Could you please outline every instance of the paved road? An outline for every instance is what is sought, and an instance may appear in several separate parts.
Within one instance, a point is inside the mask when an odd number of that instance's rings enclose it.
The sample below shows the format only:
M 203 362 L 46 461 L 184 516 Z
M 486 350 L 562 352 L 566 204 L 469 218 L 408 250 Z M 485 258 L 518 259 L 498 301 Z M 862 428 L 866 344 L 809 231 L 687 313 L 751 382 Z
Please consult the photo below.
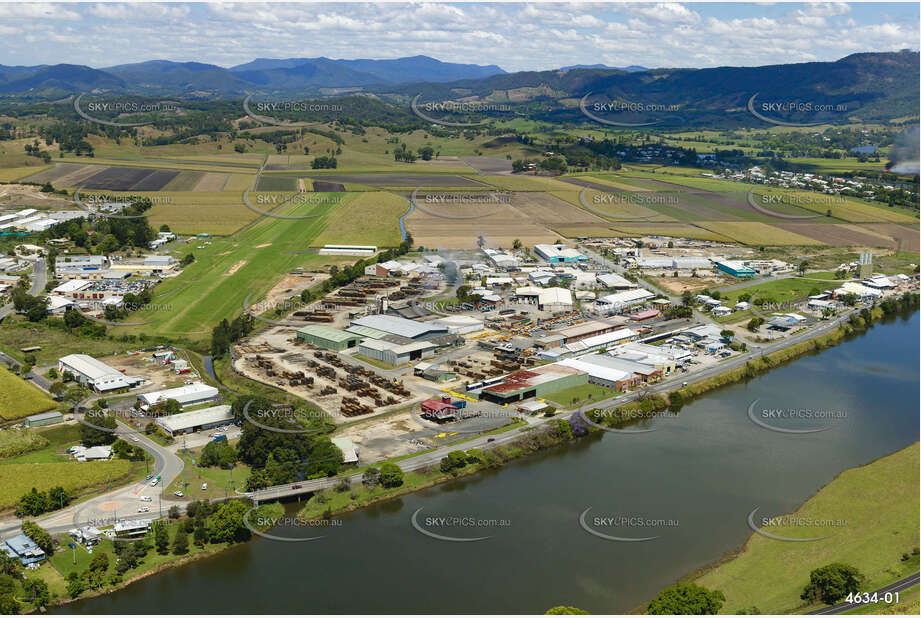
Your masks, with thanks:
M 156 488 L 152 487 L 146 481 L 134 483 L 103 494 L 35 519 L 36 523 L 51 532 L 65 532 L 75 527 L 94 523 L 104 525 L 114 523 L 114 519 L 129 519 L 159 515 L 158 500 L 161 493 L 172 480 L 181 473 L 184 465 L 182 459 L 169 450 L 153 441 L 143 434 L 120 423 L 124 438 L 138 437 L 137 444 L 153 456 L 154 462 L 151 471 L 154 476 L 161 475 L 161 480 Z M 20 528 L 21 520 L 17 518 L 6 518 L 0 522 L 0 536 L 6 536 Z M 151 507 L 151 513 L 139 514 L 136 509 L 142 504 L 138 499 L 141 495 L 151 496 L 155 501 L 146 504 Z M 170 501 L 164 508 L 176 503 Z
M 47 283 L 47 268 L 45 258 L 40 258 L 33 262 L 33 272 L 31 276 L 32 282 L 29 292 L 29 295 L 36 296 L 43 292 Z M 14 312 L 14 307 L 13 303 L 9 303 L 0 307 L 0 322 L 9 314 Z
M 919 583 L 919 572 L 916 573 L 875 591 L 875 592 L 883 603 L 882 597 L 887 593 L 893 593 L 901 591 L 916 585 Z M 810 615 L 824 615 L 837 614 L 857 608 L 868 607 L 868 603 L 841 602 L 834 605 L 807 613 Z

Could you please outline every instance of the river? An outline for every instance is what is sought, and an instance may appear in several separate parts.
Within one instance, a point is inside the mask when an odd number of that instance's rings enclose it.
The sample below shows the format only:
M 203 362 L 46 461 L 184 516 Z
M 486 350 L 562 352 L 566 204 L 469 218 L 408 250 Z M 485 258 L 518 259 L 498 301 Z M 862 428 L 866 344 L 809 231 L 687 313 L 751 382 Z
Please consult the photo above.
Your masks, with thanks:
M 751 533 L 745 518 L 757 506 L 759 517 L 789 513 L 843 470 L 893 452 L 918 440 L 919 312 L 878 324 L 867 333 L 820 353 L 802 358 L 750 381 L 714 391 L 684 407 L 680 414 L 647 421 L 633 429 L 655 429 L 645 433 L 603 435 L 483 473 L 340 517 L 341 525 L 322 530 L 275 530 L 276 534 L 325 537 L 307 542 L 280 542 L 259 538 L 207 559 L 144 579 L 118 592 L 51 610 L 60 613 L 542 613 L 552 605 L 575 605 L 596 614 L 631 611 L 680 577 L 715 560 L 744 542 Z M 825 410 L 835 417 L 827 420 L 769 419 L 763 421 L 782 429 L 829 428 L 817 433 L 793 434 L 767 430 L 750 421 L 748 409 L 756 399 L 755 409 Z M 578 519 L 589 506 L 588 525 L 602 534 L 634 538 L 659 537 L 645 542 L 610 541 L 588 533 Z M 419 509 L 417 521 L 425 531 L 458 538 L 490 537 L 476 542 L 449 542 L 423 535 L 411 525 L 411 516 Z M 638 516 L 655 521 L 609 526 L 593 517 Z M 435 517 L 474 518 L 476 525 L 441 526 Z

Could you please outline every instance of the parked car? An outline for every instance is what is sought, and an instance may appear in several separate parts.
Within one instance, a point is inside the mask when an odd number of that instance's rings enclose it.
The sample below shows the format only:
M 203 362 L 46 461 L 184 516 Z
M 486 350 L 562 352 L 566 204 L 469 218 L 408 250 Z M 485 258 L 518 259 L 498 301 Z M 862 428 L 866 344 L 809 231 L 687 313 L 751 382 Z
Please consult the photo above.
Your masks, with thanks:
M 201 488 L 202 491 L 206 491 L 208 488 L 208 483 L 206 482 L 204 483 L 202 483 Z
M 152 502 L 152 498 L 149 496 L 141 496 L 140 499 L 140 501 L 145 502 Z
M 174 492 L 174 495 L 177 497 L 184 497 L 184 493 L 182 491 L 178 490 Z
M 489 438 L 488 437 L 487 442 L 494 442 L 495 440 L 495 438 Z

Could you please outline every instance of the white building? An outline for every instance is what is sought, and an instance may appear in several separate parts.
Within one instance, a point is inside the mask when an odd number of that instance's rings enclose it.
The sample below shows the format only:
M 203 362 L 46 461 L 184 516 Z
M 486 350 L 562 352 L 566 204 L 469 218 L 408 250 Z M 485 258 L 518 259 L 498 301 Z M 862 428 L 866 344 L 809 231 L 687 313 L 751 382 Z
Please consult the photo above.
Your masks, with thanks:
M 218 389 L 201 382 L 191 384 L 180 387 L 147 393 L 139 394 L 137 399 L 145 408 L 170 399 L 174 399 L 183 407 L 202 403 L 213 400 L 218 397 L 219 393 Z
M 586 257 L 576 250 L 564 245 L 537 244 L 533 247 L 536 254 L 546 261 L 552 263 L 575 262 L 587 261 Z
M 643 303 L 650 299 L 654 298 L 656 295 L 646 289 L 638 288 L 632 290 L 628 290 L 605 296 L 598 298 L 595 302 L 596 309 L 607 312 L 614 311 L 618 311 L 631 306 Z
M 58 359 L 58 372 L 62 375 L 67 372 L 73 375 L 75 380 L 81 384 L 86 384 L 98 392 L 106 392 L 123 388 L 128 388 L 139 380 L 135 378 L 128 378 L 119 371 L 88 355 L 82 354 L 72 354 Z
M 618 290 L 632 289 L 638 287 L 638 285 L 615 273 L 608 274 L 599 274 L 595 276 L 597 281 L 602 287 Z
M 156 422 L 168 435 L 173 436 L 205 430 L 220 426 L 227 425 L 233 422 L 234 416 L 230 405 L 219 405 L 198 410 L 158 418 Z

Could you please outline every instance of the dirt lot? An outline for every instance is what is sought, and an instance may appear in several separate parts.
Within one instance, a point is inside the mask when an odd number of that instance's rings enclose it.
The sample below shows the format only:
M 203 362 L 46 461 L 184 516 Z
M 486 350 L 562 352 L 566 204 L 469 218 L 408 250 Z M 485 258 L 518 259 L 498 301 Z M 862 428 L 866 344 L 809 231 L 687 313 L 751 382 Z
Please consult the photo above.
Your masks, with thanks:
M 679 295 L 686 291 L 694 292 L 714 286 L 720 286 L 722 281 L 720 277 L 699 277 L 695 278 L 687 277 L 677 277 L 664 276 L 654 278 L 655 285 L 666 290 L 672 294 Z
M 12 185 L 0 185 L 0 206 L 31 207 L 49 207 L 57 209 L 67 209 L 72 210 L 76 208 L 74 203 L 58 195 L 43 193 L 36 186 L 11 184 Z
M 921 236 L 919 233 L 917 225 L 913 226 L 894 224 L 870 224 L 861 226 L 861 227 L 872 231 L 888 235 L 896 240 L 898 250 L 903 251 L 917 252 L 921 251 Z
M 369 420 L 343 430 L 340 435 L 349 437 L 359 449 L 360 462 L 378 461 L 409 454 L 426 449 L 434 444 L 430 436 L 435 433 L 417 421 L 409 410 L 390 416 Z
M 512 173 L 512 161 L 504 158 L 490 157 L 462 157 L 459 159 L 479 172 L 485 174 Z
M 230 178 L 230 174 L 218 173 L 205 173 L 192 190 L 198 192 L 203 192 L 222 191 Z
M 888 231 L 867 229 L 870 226 L 862 226 L 846 224 L 788 223 L 777 223 L 776 226 L 788 231 L 812 238 L 834 246 L 886 247 L 895 249 L 897 242 Z M 879 224 L 884 227 L 889 228 L 905 229 L 895 224 Z M 918 234 L 914 232 L 916 247 Z
M 130 376 L 143 376 L 149 380 L 143 386 L 145 390 L 153 388 L 157 390 L 182 386 L 186 380 L 195 379 L 198 374 L 187 374 L 177 375 L 169 365 L 161 365 L 152 360 L 152 353 L 140 353 L 134 354 L 118 355 L 100 359 L 104 363 Z

